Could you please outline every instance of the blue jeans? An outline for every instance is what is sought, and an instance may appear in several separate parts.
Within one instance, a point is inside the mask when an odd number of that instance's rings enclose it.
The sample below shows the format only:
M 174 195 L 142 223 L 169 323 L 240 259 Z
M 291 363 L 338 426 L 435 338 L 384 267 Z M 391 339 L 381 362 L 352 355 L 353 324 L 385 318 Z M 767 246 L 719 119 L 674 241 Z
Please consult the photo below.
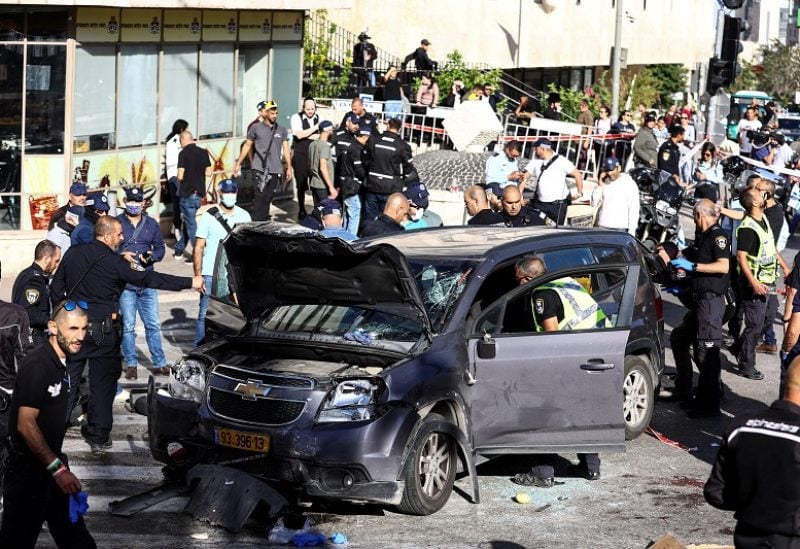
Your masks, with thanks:
M 384 102 L 384 111 L 385 115 L 389 118 L 395 118 L 402 119 L 403 111 L 403 100 L 389 100 Z
M 198 196 L 193 196 L 180 199 L 180 207 L 183 224 L 181 238 L 175 247 L 175 254 L 179 255 L 183 253 L 189 243 L 194 247 L 195 243 L 197 224 L 196 216 L 201 204 L 201 198 Z
M 363 210 L 367 220 L 372 220 L 383 212 L 387 200 L 389 195 L 370 192 L 366 192 L 364 201 Z
M 193 343 L 195 347 L 201 344 L 205 337 L 205 319 L 210 299 L 210 294 L 213 280 L 211 276 L 203 275 L 206 290 L 205 293 L 200 296 L 198 317 L 196 325 L 196 331 L 195 338 Z
M 345 223 L 344 228 L 354 235 L 358 234 L 359 225 L 361 217 L 361 210 L 362 206 L 360 197 L 356 194 L 348 198 L 344 199 L 345 213 Z
M 144 324 L 146 342 L 151 356 L 151 360 L 154 368 L 159 368 L 165 366 L 167 362 L 163 349 L 161 339 L 161 332 L 158 307 L 158 294 L 156 289 L 146 288 L 141 288 L 136 290 L 124 289 L 120 297 L 120 308 L 123 319 L 123 329 L 121 346 L 125 364 L 129 367 L 136 367 L 138 363 L 136 345 L 136 336 L 135 332 L 137 311 Z

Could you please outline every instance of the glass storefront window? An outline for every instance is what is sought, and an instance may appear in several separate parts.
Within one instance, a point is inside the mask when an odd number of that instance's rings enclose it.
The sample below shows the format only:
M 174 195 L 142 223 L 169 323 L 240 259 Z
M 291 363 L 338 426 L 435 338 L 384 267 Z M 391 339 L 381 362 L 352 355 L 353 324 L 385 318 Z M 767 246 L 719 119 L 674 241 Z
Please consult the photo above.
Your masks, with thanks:
M 203 45 L 200 58 L 199 100 L 201 105 L 212 106 L 214 108 L 205 108 L 200 112 L 198 134 L 201 139 L 209 139 L 233 136 L 233 106 L 234 58 L 232 44 L 211 44 Z
M 198 61 L 198 47 L 194 45 L 168 45 L 163 46 L 162 87 L 161 132 L 162 140 L 171 132 L 173 123 L 178 119 L 186 120 L 189 124 L 189 129 L 193 134 L 197 133 L 197 101 L 198 93 L 196 84 L 198 77 L 197 69 Z
M 279 105 L 278 123 L 286 127 L 289 127 L 289 117 L 300 110 L 301 86 L 301 79 L 297 72 L 297 67 L 302 67 L 302 49 L 293 46 L 283 45 L 276 45 L 273 49 L 272 78 L 272 97 Z
M 256 106 L 261 101 L 267 99 L 267 90 L 269 63 L 268 48 L 263 46 L 242 46 L 239 51 L 238 62 L 238 71 L 237 100 L 238 110 L 236 118 L 236 135 L 244 136 L 248 127 L 258 116 Z
M 118 139 L 119 147 L 135 147 L 155 144 L 157 140 L 157 83 L 158 45 L 144 45 L 122 44 L 120 48 L 119 77 L 119 102 Z
M 106 150 L 115 148 L 116 62 L 116 51 L 114 45 L 87 45 L 76 49 L 76 59 L 74 93 L 73 151 L 81 153 L 96 150 Z
M 44 44 L 30 44 L 27 51 L 26 82 L 25 151 L 29 154 L 63 154 L 64 150 L 66 47 Z
M 24 13 L 20 11 L 5 11 L 0 14 L 0 40 L 9 41 L 22 41 L 24 38 Z
M 19 45 L 0 46 L 0 192 L 20 192 L 20 156 L 22 144 L 23 72 L 23 46 Z
M 67 37 L 68 23 L 69 19 L 67 10 L 61 9 L 39 9 L 28 11 L 27 18 L 27 37 L 29 41 L 65 41 Z

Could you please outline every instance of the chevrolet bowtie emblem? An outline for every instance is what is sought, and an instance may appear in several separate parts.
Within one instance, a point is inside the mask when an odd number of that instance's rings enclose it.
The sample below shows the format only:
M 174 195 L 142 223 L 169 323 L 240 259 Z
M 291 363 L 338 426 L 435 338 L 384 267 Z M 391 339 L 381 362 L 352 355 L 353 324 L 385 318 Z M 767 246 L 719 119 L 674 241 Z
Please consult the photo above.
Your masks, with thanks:
M 263 385 L 257 381 L 252 380 L 248 380 L 247 383 L 238 383 L 233 390 L 241 395 L 242 399 L 249 400 L 256 400 L 257 397 L 261 396 L 265 396 L 270 392 L 271 388 Z

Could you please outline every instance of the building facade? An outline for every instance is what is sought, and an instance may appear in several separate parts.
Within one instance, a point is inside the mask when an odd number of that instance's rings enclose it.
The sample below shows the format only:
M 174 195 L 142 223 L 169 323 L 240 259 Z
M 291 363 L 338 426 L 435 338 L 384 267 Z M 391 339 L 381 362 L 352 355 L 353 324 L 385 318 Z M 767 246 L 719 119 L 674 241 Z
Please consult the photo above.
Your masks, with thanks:
M 55 4 L 48 5 L 0 4 L 0 205 L 0 229 L 43 230 L 52 212 L 64 201 L 71 182 L 84 181 L 91 190 L 139 184 L 155 193 L 154 214 L 159 211 L 158 197 L 164 166 L 164 140 L 176 119 L 188 120 L 190 131 L 212 155 L 216 180 L 228 176 L 249 123 L 257 116 L 256 104 L 263 99 L 275 99 L 281 107 L 279 122 L 287 125 L 289 116 L 299 108 L 302 76 L 302 45 L 305 10 L 327 5 L 349 7 L 349 0 L 319 1 L 162 1 Z

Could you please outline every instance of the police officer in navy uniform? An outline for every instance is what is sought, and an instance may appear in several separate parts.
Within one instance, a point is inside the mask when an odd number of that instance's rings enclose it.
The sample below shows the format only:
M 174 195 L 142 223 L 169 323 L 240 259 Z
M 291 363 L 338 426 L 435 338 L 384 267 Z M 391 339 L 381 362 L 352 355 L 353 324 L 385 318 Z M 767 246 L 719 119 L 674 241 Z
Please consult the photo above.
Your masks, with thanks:
M 800 523 L 797 518 L 800 504 L 800 438 L 797 434 L 800 430 L 800 360 L 795 359 L 789 368 L 787 376 L 786 393 L 783 398 L 756 412 L 737 416 L 723 434 L 718 455 L 704 489 L 704 496 L 708 503 L 717 508 L 734 512 L 737 522 L 734 534 L 734 543 L 737 548 L 787 548 L 800 546 Z
M 88 359 L 90 391 L 88 406 L 89 417 L 84 436 L 93 451 L 102 451 L 112 446 L 109 437 L 112 426 L 112 407 L 118 379 L 122 372 L 121 345 L 121 319 L 119 313 L 119 297 L 126 284 L 150 288 L 177 290 L 192 288 L 201 292 L 205 290 L 202 276 L 178 277 L 147 270 L 137 262 L 130 262 L 116 252 L 123 239 L 122 223 L 112 217 L 101 217 L 95 226 L 95 239 L 87 244 L 72 246 L 62 261 L 51 284 L 51 296 L 55 302 L 65 299 L 85 301 L 89 306 L 89 327 L 87 336 L 81 351 L 70 364 L 72 400 L 74 404 L 81 375 Z
M 14 283 L 12 291 L 12 302 L 22 307 L 28 315 L 34 346 L 38 346 L 46 341 L 47 324 L 50 318 L 50 297 L 49 278 L 56 269 L 61 259 L 61 251 L 59 247 L 49 240 L 43 240 L 36 245 L 33 264 L 20 272 Z
M 502 216 L 504 224 L 509 227 L 538 226 L 556 226 L 555 222 L 550 219 L 543 211 L 526 205 L 522 205 L 522 196 L 519 189 L 516 185 L 509 185 L 504 188 L 501 202 L 502 206 Z
M 679 163 L 681 158 L 681 154 L 679 144 L 683 142 L 684 138 L 685 130 L 681 125 L 675 124 L 670 129 L 670 138 L 665 141 L 658 150 L 658 155 L 657 160 L 659 169 L 667 172 L 675 178 L 677 182 L 680 182 L 680 168 Z
M 694 303 L 693 322 L 683 322 L 695 328 L 693 334 L 687 329 L 681 331 L 682 337 L 672 337 L 671 341 L 677 369 L 676 385 L 676 396 L 689 396 L 692 386 L 692 364 L 688 349 L 693 344 L 695 348 L 695 359 L 700 373 L 696 395 L 688 404 L 690 417 L 718 416 L 720 412 L 721 384 L 721 365 L 720 350 L 722 343 L 722 327 L 726 306 L 725 295 L 730 285 L 731 244 L 726 232 L 718 224 L 719 214 L 714 203 L 707 199 L 700 199 L 694 206 L 694 220 L 698 230 L 698 238 L 692 248 L 684 252 L 685 256 L 671 260 L 673 266 L 691 273 L 690 284 Z

